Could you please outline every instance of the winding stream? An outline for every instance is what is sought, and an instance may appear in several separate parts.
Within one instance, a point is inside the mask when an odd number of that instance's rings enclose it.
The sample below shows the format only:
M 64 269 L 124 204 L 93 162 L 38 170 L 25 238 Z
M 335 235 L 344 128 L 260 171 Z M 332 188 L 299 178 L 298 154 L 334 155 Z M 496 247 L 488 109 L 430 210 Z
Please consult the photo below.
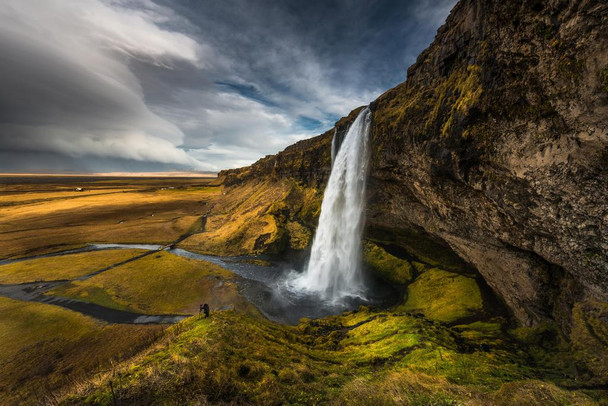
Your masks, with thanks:
M 287 263 L 273 263 L 268 266 L 251 263 L 257 257 L 219 257 L 199 254 L 178 248 L 172 248 L 162 245 L 140 244 L 91 244 L 83 248 L 17 259 L 0 261 L 0 265 L 26 261 L 41 258 L 66 255 L 75 253 L 115 249 L 142 249 L 148 251 L 143 254 L 75 279 L 4 285 L 0 285 L 0 295 L 14 299 L 56 305 L 111 323 L 144 324 L 168 324 L 175 323 L 191 315 L 165 315 L 143 314 L 114 309 L 87 302 L 44 294 L 57 286 L 74 281 L 87 279 L 116 267 L 162 250 L 181 257 L 205 261 L 221 266 L 239 276 L 236 280 L 240 293 L 260 310 L 263 315 L 269 319 L 283 324 L 296 324 L 302 317 L 317 318 L 337 314 L 354 309 L 361 305 L 387 306 L 396 302 L 398 295 L 393 288 L 378 281 L 371 282 L 378 284 L 370 292 L 376 292 L 365 299 L 357 298 L 337 304 L 330 301 L 321 301 L 318 295 L 294 292 L 284 288 L 286 278 L 292 275 L 292 266 Z

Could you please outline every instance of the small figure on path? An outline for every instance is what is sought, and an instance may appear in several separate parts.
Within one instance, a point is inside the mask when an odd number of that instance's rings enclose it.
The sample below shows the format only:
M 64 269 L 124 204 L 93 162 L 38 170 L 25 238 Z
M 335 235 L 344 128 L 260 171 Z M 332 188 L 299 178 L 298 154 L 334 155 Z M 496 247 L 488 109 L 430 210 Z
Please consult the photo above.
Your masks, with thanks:
M 203 306 L 203 311 L 205 315 L 205 318 L 209 317 L 209 311 L 210 313 L 209 305 L 205 303 Z
M 202 313 L 203 309 L 204 305 L 203 307 L 203 304 L 200 304 L 199 307 L 199 315 Z

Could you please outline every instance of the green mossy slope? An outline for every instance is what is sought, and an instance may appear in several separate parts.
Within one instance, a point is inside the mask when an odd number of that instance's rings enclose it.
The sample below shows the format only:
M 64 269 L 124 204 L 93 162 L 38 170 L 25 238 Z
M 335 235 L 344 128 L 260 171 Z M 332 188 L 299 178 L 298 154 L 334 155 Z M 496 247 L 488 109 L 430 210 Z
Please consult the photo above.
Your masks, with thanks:
M 444 322 L 452 322 L 480 314 L 484 308 L 480 289 L 475 279 L 470 277 L 444 271 L 440 269 L 434 268 L 421 273 L 413 283 L 408 286 L 408 293 L 407 300 L 399 309 L 405 311 L 423 313 L 428 319 Z
M 398 284 L 407 284 L 413 277 L 413 267 L 407 260 L 399 258 L 391 254 L 373 242 L 367 241 L 364 245 L 364 261 L 374 272 L 383 277 L 387 281 Z
M 509 404 L 514 396 L 524 404 L 587 405 L 596 404 L 588 395 L 559 388 L 556 383 L 563 385 L 573 382 L 565 369 L 559 382 L 546 381 L 542 366 L 530 367 L 525 347 L 499 333 L 499 321 L 448 328 L 441 324 L 399 312 L 362 310 L 320 320 L 305 320 L 295 327 L 284 326 L 232 312 L 215 312 L 209 319 L 191 318 L 168 329 L 164 339 L 147 351 L 78 389 L 62 401 L 66 404 L 112 404 L 114 396 L 125 404 L 353 404 L 479 405 Z M 552 357 L 561 357 L 560 353 L 553 352 Z M 120 385 L 120 392 L 110 390 Z

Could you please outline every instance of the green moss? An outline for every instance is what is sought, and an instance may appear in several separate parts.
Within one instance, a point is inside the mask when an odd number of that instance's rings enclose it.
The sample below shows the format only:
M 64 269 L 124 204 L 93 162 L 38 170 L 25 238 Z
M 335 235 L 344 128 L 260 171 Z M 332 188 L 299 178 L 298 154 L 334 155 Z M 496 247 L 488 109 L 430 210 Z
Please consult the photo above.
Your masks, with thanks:
M 608 93 L 608 68 L 606 68 L 601 72 L 600 77 L 601 83 L 604 91 L 607 93 Z
M 608 381 L 608 322 L 608 303 L 595 301 L 587 301 L 589 302 L 576 303 L 573 309 L 572 318 L 573 320 L 572 331 L 570 336 L 576 357 L 583 369 L 578 373 L 588 375 L 581 378 L 599 385 L 605 385 Z
M 419 274 L 427 270 L 429 266 L 426 264 L 420 262 L 414 261 L 412 261 L 412 264 L 417 273 Z
M 547 340 L 550 340 L 549 346 L 553 346 L 556 345 L 556 341 L 559 336 L 559 332 L 555 323 L 547 322 L 531 327 L 519 327 L 509 331 L 511 335 L 521 342 L 531 345 L 540 345 L 538 346 L 546 345 Z
M 480 79 L 481 68 L 477 65 L 470 65 L 463 69 L 455 70 L 448 78 L 437 86 L 435 90 L 435 101 L 431 111 L 428 116 L 425 126 L 428 129 L 434 129 L 439 123 L 440 133 L 442 137 L 447 137 L 452 129 L 454 122 L 467 115 L 471 107 L 477 103 L 481 96 L 483 90 Z
M 92 403 L 97 404 L 111 401 L 110 382 L 117 386 L 119 372 L 122 403 L 192 403 L 197 402 L 243 404 L 358 404 L 362 405 L 391 404 L 494 404 L 509 392 L 532 404 L 542 404 L 543 399 L 559 399 L 552 404 L 570 404 L 572 399 L 589 400 L 585 395 L 569 392 L 545 382 L 530 383 L 528 376 L 531 372 L 525 365 L 527 357 L 498 344 L 482 352 L 471 346 L 480 340 L 488 342 L 497 335 L 496 323 L 476 323 L 455 329 L 399 313 L 362 308 L 357 311 L 319 320 L 306 320 L 296 327 L 283 326 L 231 312 L 215 312 L 210 319 L 190 318 L 168 329 L 161 343 L 146 353 L 79 388 L 68 400 L 68 404 Z M 460 331 L 476 331 L 480 336 L 472 340 Z M 551 397 L 545 397 L 544 387 L 549 387 Z M 532 371 L 535 376 L 541 375 L 541 371 Z
M 538 368 L 544 370 L 546 374 L 550 376 L 558 382 L 563 382 L 565 376 L 572 376 L 576 377 L 576 371 L 575 360 L 570 345 L 564 338 L 556 324 L 552 322 L 548 322 L 532 327 L 520 327 L 509 331 L 510 336 L 517 340 L 522 347 L 526 345 L 530 365 L 534 365 Z
M 374 243 L 366 241 L 364 245 L 364 261 L 374 271 L 380 275 L 385 279 L 391 282 L 399 284 L 406 284 L 412 279 L 413 275 L 412 265 L 406 260 L 398 258 L 388 253 L 383 249 Z
M 393 245 L 405 251 L 407 255 L 417 259 L 411 263 L 417 262 L 422 265 L 417 265 L 416 270 L 430 266 L 461 273 L 472 273 L 470 267 L 459 257 L 455 254 L 447 244 L 438 241 L 422 230 L 406 229 L 401 229 L 396 231 L 377 228 L 366 230 L 366 238 L 370 241 L 380 243 L 384 245 Z
M 483 304 L 479 287 L 475 279 L 434 268 L 427 271 L 418 276 L 414 282 L 408 286 L 408 298 L 405 304 L 401 305 L 398 309 L 403 311 L 420 312 L 430 319 L 445 322 L 451 322 L 478 314 L 483 310 Z

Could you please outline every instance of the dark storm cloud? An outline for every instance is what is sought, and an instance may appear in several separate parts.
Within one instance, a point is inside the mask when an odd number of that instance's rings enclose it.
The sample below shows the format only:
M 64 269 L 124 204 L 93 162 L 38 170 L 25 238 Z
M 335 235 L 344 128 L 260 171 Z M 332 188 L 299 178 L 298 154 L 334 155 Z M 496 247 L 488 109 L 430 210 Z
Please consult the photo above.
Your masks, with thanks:
M 48 169 L 79 169 L 84 167 L 124 169 L 130 167 L 217 169 L 248 164 L 265 154 L 276 152 L 294 141 L 320 133 L 353 108 L 366 103 L 405 78 L 405 70 L 430 40 L 456 1 L 303 1 L 103 0 L 8 0 L 0 12 L 0 169 Z

